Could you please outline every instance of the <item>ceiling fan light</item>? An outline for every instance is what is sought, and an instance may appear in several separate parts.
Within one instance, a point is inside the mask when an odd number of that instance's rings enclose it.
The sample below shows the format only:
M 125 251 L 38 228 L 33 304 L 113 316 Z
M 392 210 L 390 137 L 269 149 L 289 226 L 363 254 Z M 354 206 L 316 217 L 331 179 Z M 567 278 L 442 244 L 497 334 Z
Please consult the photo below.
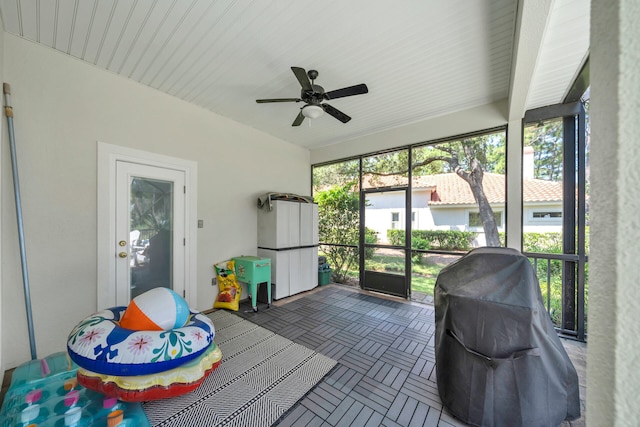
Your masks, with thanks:
M 314 119 L 319 117 L 323 115 L 324 114 L 324 110 L 321 106 L 317 105 L 307 105 L 303 107 L 301 112 L 303 116 L 304 116 L 310 119 Z

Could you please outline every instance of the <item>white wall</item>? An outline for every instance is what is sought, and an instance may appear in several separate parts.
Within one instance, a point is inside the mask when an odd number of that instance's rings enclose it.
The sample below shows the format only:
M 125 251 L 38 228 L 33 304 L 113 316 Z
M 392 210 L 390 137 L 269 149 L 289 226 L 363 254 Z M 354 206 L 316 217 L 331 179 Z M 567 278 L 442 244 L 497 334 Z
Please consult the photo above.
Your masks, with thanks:
M 637 426 L 640 415 L 638 400 L 640 377 L 638 362 L 640 356 L 640 322 L 637 315 L 640 310 L 640 295 L 638 259 L 640 248 L 640 200 L 637 196 L 640 177 L 638 139 L 640 123 L 636 116 L 640 110 L 640 35 L 640 3 L 636 0 L 592 0 L 590 73 L 591 79 L 591 146 L 590 159 L 591 187 L 590 191 L 591 243 L 589 261 L 589 344 L 587 348 L 587 426 Z
M 212 307 L 216 289 L 211 286 L 212 264 L 240 254 L 255 254 L 257 243 L 257 196 L 267 191 L 289 192 L 308 195 L 310 191 L 310 163 L 308 151 L 121 77 L 103 71 L 45 47 L 4 34 L 4 79 L 12 86 L 27 252 L 38 357 L 65 349 L 67 334 L 76 323 L 98 309 L 96 302 L 96 215 L 97 195 L 97 141 L 139 149 L 198 162 L 198 219 L 204 220 L 204 228 L 198 230 L 197 309 Z M 2 358 L 5 370 L 30 359 L 17 241 L 16 223 L 7 146 L 3 140 L 2 153 Z
M 2 21 L 0 18 L 0 82 L 4 82 L 4 31 Z M 2 256 L 2 252 L 0 249 L 0 331 L 1 333 L 3 324 L 2 319 L 3 312 L 2 307 L 2 291 L 3 287 L 2 274 L 4 262 L 4 258 Z M 0 374 L 4 373 L 5 369 L 4 364 L 2 340 L 0 338 Z M 3 117 L 0 121 L 0 142 L 4 143 L 5 135 L 4 137 L 5 120 Z M 0 176 L 4 181 L 3 164 L 3 150 L 0 149 Z M 3 236 L 1 222 L 0 225 L 0 242 L 4 241 Z M 2 202 L 2 197 L 0 197 L 0 212 L 2 212 L 3 203 Z M 2 189 L 0 184 L 0 195 L 4 194 Z
M 533 218 L 533 213 L 536 212 L 546 211 L 553 212 L 562 212 L 562 203 L 556 203 L 554 204 L 540 204 L 524 206 L 523 209 L 523 232 L 534 232 L 538 233 L 553 232 L 562 232 L 562 218 Z

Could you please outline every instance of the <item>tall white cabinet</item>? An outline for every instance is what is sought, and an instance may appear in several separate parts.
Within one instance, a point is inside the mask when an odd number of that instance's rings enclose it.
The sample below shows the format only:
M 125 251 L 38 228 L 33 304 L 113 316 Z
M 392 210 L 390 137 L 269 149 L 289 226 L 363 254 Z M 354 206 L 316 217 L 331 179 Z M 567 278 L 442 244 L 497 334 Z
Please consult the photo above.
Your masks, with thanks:
M 282 298 L 315 288 L 318 283 L 318 210 L 316 204 L 281 200 L 272 201 L 272 207 L 270 211 L 266 206 L 258 211 L 258 246 L 257 255 L 261 257 L 267 257 L 271 259 L 271 281 L 274 285 L 273 298 L 278 299 Z

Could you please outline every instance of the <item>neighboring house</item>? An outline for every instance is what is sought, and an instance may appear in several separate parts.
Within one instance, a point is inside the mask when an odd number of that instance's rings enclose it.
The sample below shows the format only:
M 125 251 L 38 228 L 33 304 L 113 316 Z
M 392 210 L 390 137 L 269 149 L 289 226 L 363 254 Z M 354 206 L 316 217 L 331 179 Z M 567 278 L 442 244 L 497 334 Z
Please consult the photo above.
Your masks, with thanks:
M 454 173 L 413 177 L 411 222 L 413 230 L 450 230 L 471 231 L 479 233 L 475 245 L 482 246 L 485 241 L 479 210 L 468 183 Z M 535 179 L 523 179 L 523 232 L 559 232 L 562 228 L 562 183 Z M 366 227 L 376 230 L 380 243 L 386 243 L 387 229 L 405 229 L 405 206 L 404 191 L 386 191 L 367 194 L 367 206 L 365 214 Z M 484 173 L 483 188 L 494 212 L 499 231 L 505 231 L 505 174 Z M 365 188 L 378 188 L 398 186 L 407 183 L 398 182 L 395 177 L 373 177 L 365 179 Z

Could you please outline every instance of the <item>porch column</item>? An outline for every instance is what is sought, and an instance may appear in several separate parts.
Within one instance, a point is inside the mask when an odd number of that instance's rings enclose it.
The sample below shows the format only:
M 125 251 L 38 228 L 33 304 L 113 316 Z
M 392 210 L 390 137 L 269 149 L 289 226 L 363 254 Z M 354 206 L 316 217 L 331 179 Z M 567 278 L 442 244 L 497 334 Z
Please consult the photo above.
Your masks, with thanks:
M 507 223 L 507 237 L 506 246 L 514 249 L 521 250 L 522 244 L 522 182 L 521 178 L 522 174 L 522 120 L 513 120 L 508 122 L 507 139 L 507 175 L 508 179 L 507 188 L 507 203 L 506 207 Z
M 640 287 L 638 283 L 638 254 L 640 250 L 640 199 L 637 194 L 640 181 L 640 152 L 638 143 L 640 132 L 640 121 L 637 116 L 640 109 L 640 26 L 640 3 L 636 0 L 591 0 L 591 142 L 590 171 L 591 175 L 589 281 L 589 294 L 587 369 L 587 426 L 626 426 L 637 425 L 640 414 L 638 398 L 640 342 L 637 338 L 640 333 Z

